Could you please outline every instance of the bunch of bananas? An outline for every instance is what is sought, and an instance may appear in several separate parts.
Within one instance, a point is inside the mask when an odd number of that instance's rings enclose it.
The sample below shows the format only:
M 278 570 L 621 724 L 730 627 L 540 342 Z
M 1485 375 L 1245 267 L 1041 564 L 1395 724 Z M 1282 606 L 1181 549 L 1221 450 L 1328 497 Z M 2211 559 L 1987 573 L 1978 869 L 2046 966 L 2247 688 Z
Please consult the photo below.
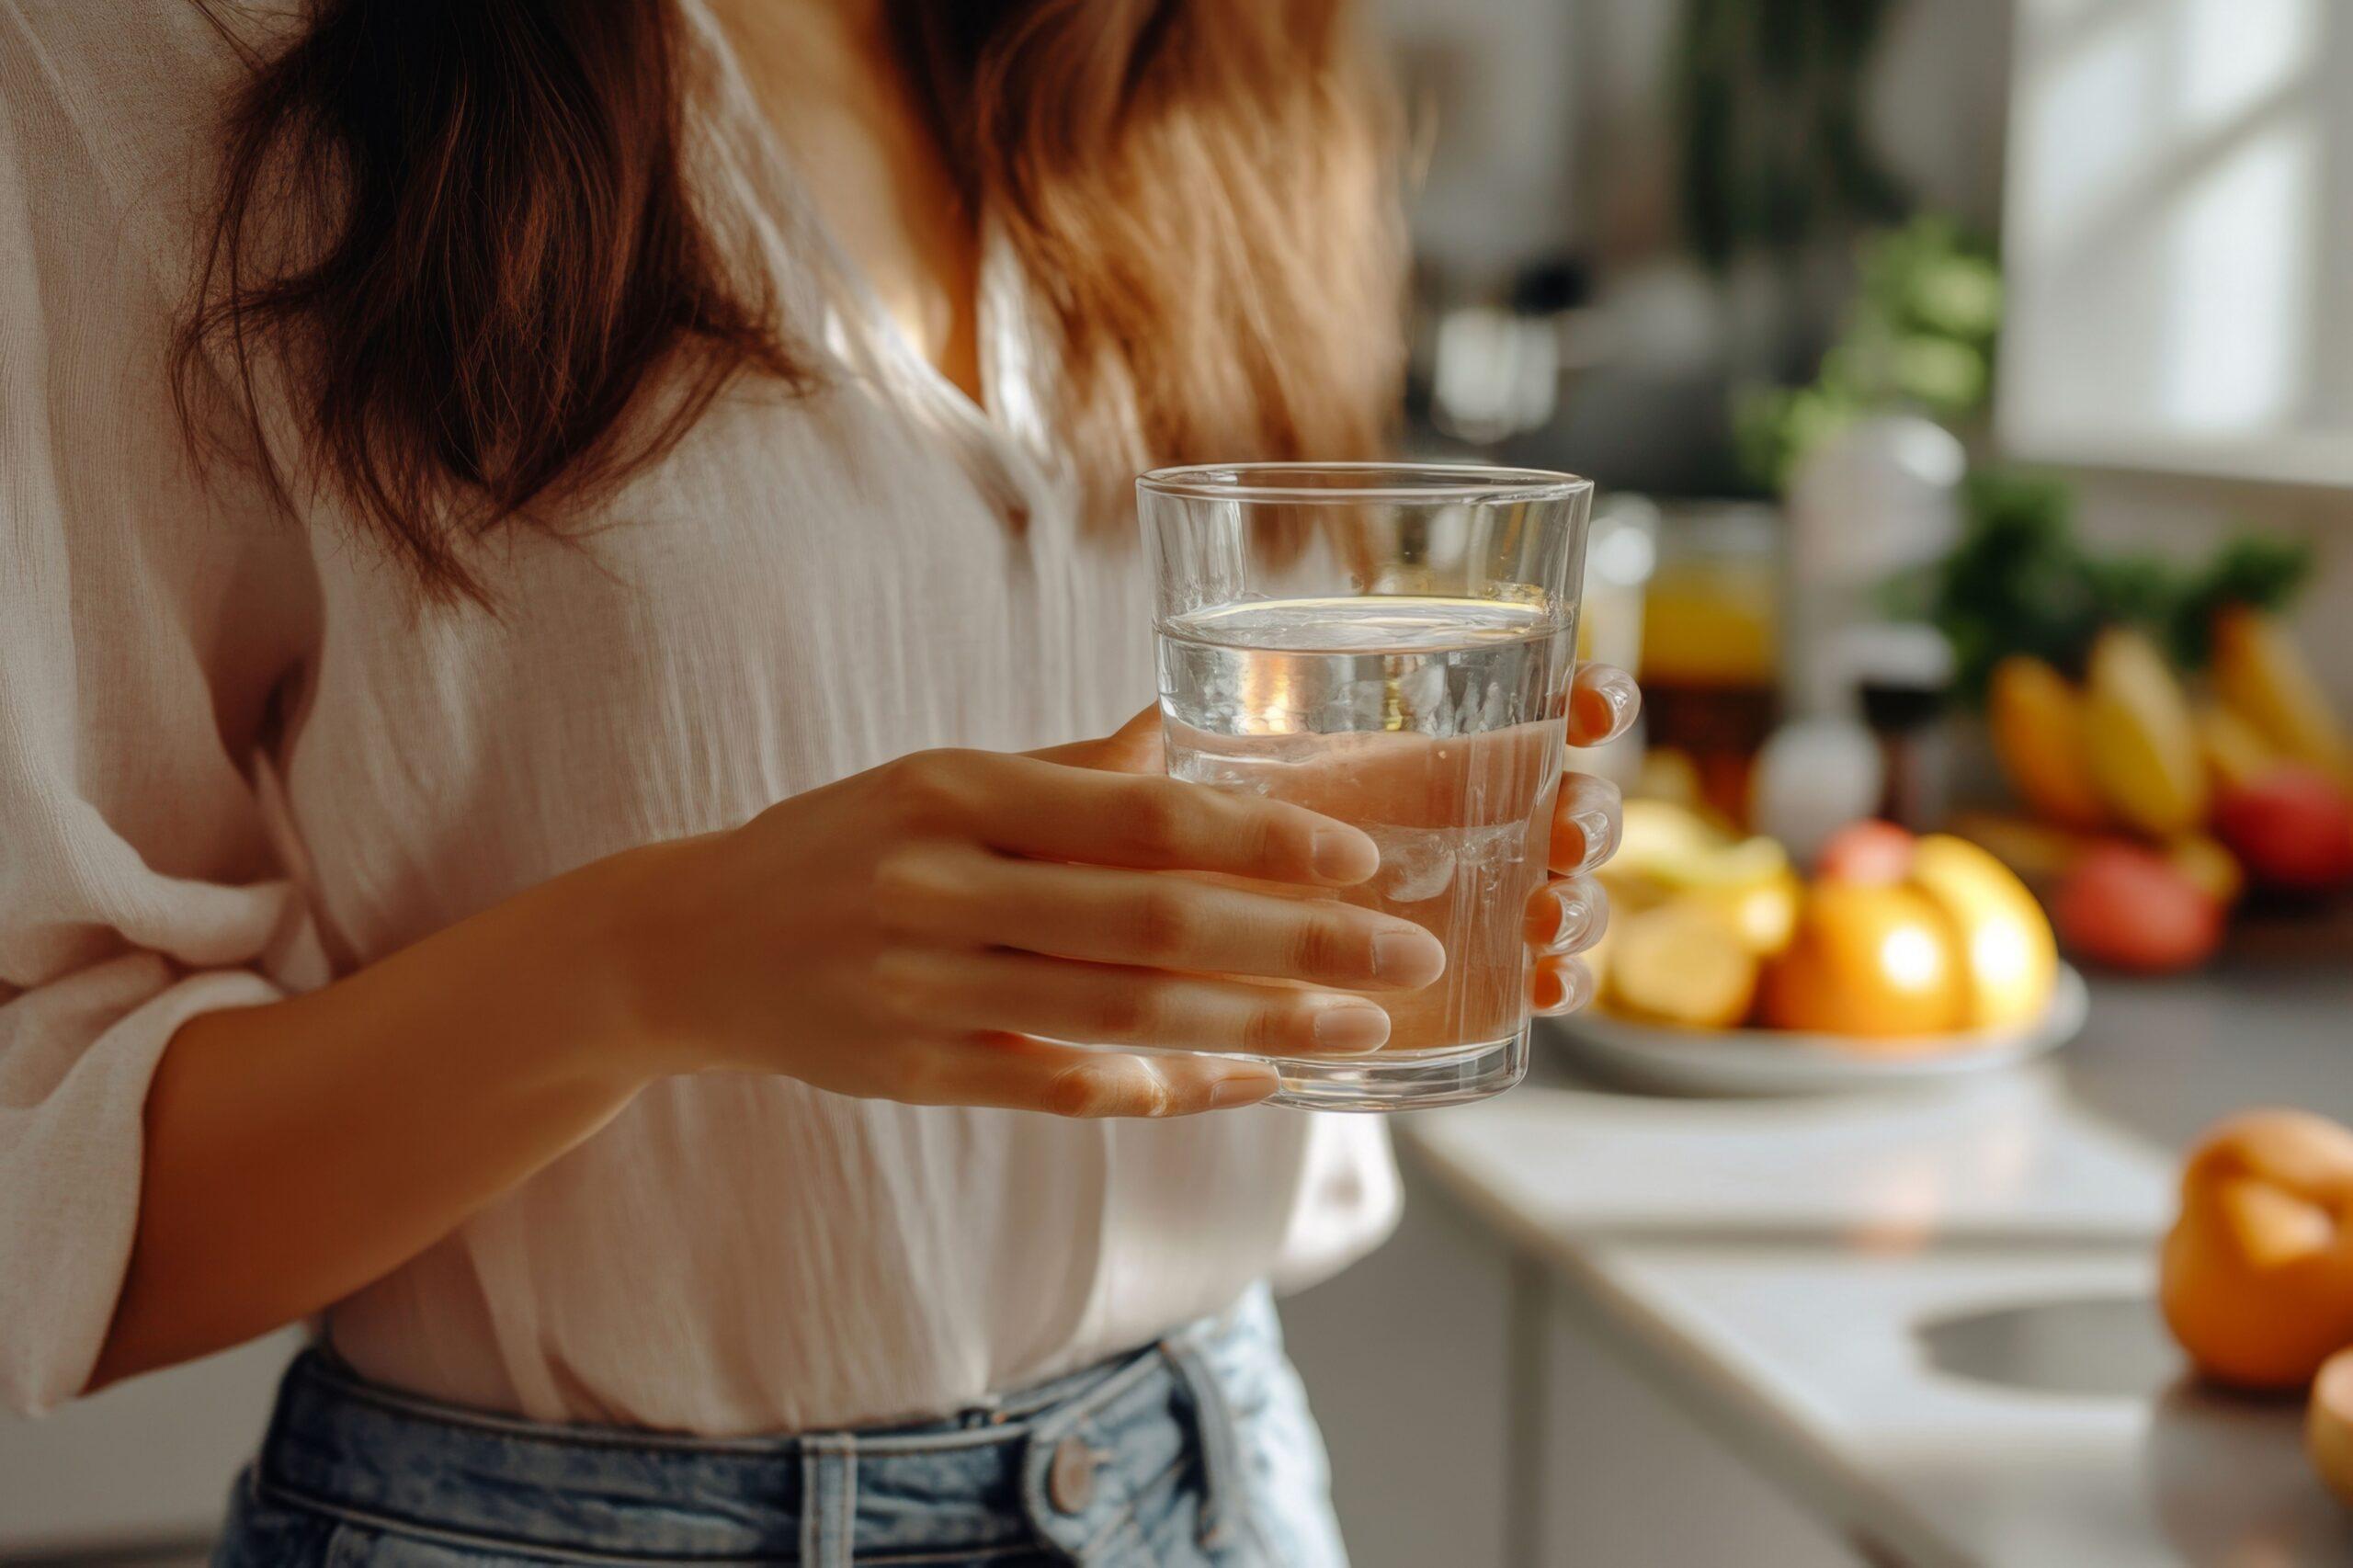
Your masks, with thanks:
M 2216 612 L 2211 630 L 2211 663 L 2204 692 L 2195 696 L 2149 636 L 2125 626 L 2109 627 L 2093 642 L 2080 686 L 2041 658 L 2012 653 L 1995 667 L 1986 694 L 1993 744 L 2013 790 L 2037 818 L 2057 829 L 2054 874 L 2077 869 L 2075 850 L 2103 849 L 2103 877 L 2129 881 L 2156 861 L 2225 906 L 2246 882 L 2289 893 L 2319 893 L 2353 882 L 2353 740 L 2285 628 L 2269 614 L 2237 605 Z M 2132 965 L 2130 940 L 2109 952 L 2101 934 L 2086 930 L 2075 943 L 2092 955 Z M 2134 967 L 2174 968 L 2204 954 L 2187 952 Z M 2118 872 L 2119 857 L 2136 857 L 2141 872 Z M 2120 834 L 2139 846 L 2104 843 Z
M 2111 627 L 2094 644 L 2081 688 L 2040 658 L 2014 654 L 1996 665 L 1987 698 L 1995 748 L 2013 788 L 2029 807 L 2050 823 L 2088 832 L 2116 825 L 2164 840 L 2196 831 L 2207 823 L 2218 785 L 2237 790 L 2256 785 L 2284 764 L 2302 764 L 2346 788 L 2353 786 L 2353 744 L 2295 645 L 2274 618 L 2242 608 L 2219 614 L 2213 631 L 2212 696 L 2195 705 L 2152 641 L 2135 630 Z

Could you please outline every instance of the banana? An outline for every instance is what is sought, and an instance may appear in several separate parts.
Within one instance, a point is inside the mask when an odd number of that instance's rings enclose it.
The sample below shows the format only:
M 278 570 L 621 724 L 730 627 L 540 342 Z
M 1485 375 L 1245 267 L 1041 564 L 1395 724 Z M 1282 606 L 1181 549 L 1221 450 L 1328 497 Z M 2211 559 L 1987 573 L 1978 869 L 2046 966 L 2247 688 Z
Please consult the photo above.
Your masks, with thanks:
M 2275 768 L 2282 759 L 2269 741 L 2235 710 L 2220 702 L 2203 702 L 2194 715 L 2200 749 L 2215 786 L 2225 790 L 2250 787 Z
M 2095 642 L 2088 666 L 2083 726 L 2092 775 L 2104 800 L 2120 821 L 2154 837 L 2167 838 L 2188 833 L 2203 824 L 2209 801 L 2208 782 L 2190 711 L 2179 684 L 2154 644 L 2138 631 L 2112 627 Z
M 2220 611 L 2213 625 L 2213 682 L 2222 699 L 2287 757 L 2314 767 L 2353 788 L 2353 743 L 2285 629 L 2273 618 L 2244 607 Z
M 2235 904 L 2245 890 L 2245 871 L 2239 860 L 2222 843 L 2203 834 L 2194 834 L 2168 842 L 2162 850 L 2166 859 L 2180 872 L 2226 909 Z
M 1985 848 L 2010 869 L 2039 891 L 2049 891 L 2098 838 L 2037 819 L 1964 811 L 1955 814 L 1948 824 L 1948 830 Z
M 1988 695 L 1988 716 L 1994 748 L 2013 790 L 2038 817 L 2065 826 L 2087 830 L 2103 826 L 2108 817 L 2090 768 L 2083 722 L 2083 701 L 2075 687 L 2048 663 L 2028 655 L 2014 654 L 2002 660 L 1993 671 Z

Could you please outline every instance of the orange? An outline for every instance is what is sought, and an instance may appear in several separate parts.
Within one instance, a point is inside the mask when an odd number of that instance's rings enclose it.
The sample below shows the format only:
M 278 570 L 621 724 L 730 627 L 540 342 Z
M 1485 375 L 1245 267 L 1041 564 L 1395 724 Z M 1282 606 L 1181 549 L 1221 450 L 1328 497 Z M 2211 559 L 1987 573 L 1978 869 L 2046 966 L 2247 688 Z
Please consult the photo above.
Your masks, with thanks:
M 1631 1016 L 1700 1028 L 1722 1028 L 1737 1025 L 1748 1011 L 1757 981 L 1757 960 L 1731 919 L 1716 908 L 1683 896 L 1616 920 L 1606 965 L 1610 1004 Z
M 1919 1037 L 1957 1029 L 1965 1020 L 1969 992 L 1958 936 L 1938 905 L 1908 886 L 1821 882 L 1807 891 L 1790 945 L 1766 971 L 1762 994 L 1764 1021 L 1770 1027 L 1859 1037 Z M 1887 1048 L 1899 1053 L 1911 1047 L 1898 1043 Z
M 2218 1381 L 2251 1389 L 2294 1388 L 2308 1382 L 2329 1356 L 2353 1343 L 2353 1242 L 2347 1230 L 2353 1214 L 2353 1131 L 2317 1116 L 2289 1109 L 2244 1112 L 2215 1127 L 2195 1146 L 2182 1174 L 2180 1215 L 2162 1245 L 2160 1301 L 2168 1327 L 2201 1371 Z
M 2324 1363 L 2314 1381 L 2308 1407 L 2305 1435 L 2307 1454 L 2325 1483 L 2346 1504 L 2353 1506 L 2353 1350 L 2338 1351 Z
M 1969 997 L 1966 1025 L 1982 1028 L 2015 1028 L 2039 1020 L 2047 1009 L 2054 985 L 2057 964 L 2055 938 L 2040 906 L 2020 880 L 1984 847 L 1950 835 L 1934 834 L 1921 838 L 1912 857 L 1911 881 L 1942 908 L 1961 937 Z

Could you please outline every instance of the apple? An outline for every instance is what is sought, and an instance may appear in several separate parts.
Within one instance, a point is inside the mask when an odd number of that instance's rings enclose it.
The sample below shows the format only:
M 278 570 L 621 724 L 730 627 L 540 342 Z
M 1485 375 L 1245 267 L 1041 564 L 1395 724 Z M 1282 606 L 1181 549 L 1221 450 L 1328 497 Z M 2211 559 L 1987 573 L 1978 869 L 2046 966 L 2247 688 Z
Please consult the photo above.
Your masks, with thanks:
M 2343 787 L 2318 769 L 2298 765 L 2281 765 L 2251 784 L 2227 790 L 2218 803 L 2213 823 L 2220 837 L 2236 853 L 2250 877 L 2261 886 L 2283 892 L 2324 892 L 2353 882 L 2353 801 Z
M 2140 846 L 2120 842 L 2104 843 L 2085 852 L 2063 877 L 2051 901 L 2051 915 L 2064 948 L 2087 960 L 2124 970 L 2153 973 L 2191 969 L 2210 958 L 2221 942 L 2223 929 L 2223 905 L 2165 857 Z
M 1822 880 L 1858 884 L 1881 885 L 1902 881 L 1911 870 L 1915 846 L 1914 835 L 1899 825 L 1881 820 L 1868 819 L 1847 824 L 1826 839 L 1815 861 L 1815 874 Z

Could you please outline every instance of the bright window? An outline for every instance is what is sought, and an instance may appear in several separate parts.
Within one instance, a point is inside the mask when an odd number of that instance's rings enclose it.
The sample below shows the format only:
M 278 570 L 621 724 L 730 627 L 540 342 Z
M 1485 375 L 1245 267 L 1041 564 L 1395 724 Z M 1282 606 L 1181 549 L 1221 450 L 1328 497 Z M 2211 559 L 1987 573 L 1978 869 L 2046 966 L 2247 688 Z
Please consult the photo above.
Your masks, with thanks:
M 2012 303 L 2004 342 L 1998 419 L 2008 449 L 2029 458 L 2325 483 L 2353 483 L 2353 7 L 2329 0 L 2020 0 L 2004 247 Z

